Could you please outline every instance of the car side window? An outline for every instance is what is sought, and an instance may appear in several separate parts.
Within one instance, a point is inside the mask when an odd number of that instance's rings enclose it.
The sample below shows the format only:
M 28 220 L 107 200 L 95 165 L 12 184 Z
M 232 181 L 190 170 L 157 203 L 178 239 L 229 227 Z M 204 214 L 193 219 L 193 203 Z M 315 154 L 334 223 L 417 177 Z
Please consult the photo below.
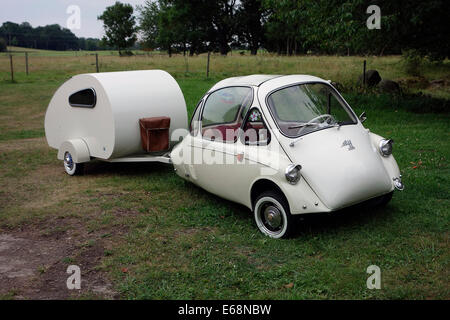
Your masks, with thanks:
M 193 115 L 191 119 L 190 128 L 190 132 L 192 136 L 197 136 L 198 132 L 200 128 L 200 123 L 199 116 L 203 100 L 203 98 L 197 105 Z
M 266 145 L 270 143 L 270 132 L 265 124 L 260 111 L 256 108 L 252 108 L 248 113 L 247 117 L 245 120 L 242 134 L 241 138 L 241 142 L 247 145 Z
M 210 94 L 205 103 L 203 110 L 201 123 L 202 125 L 202 134 L 205 139 L 226 142 L 235 142 L 242 124 L 244 115 L 253 101 L 253 90 L 249 87 L 229 87 L 220 89 Z

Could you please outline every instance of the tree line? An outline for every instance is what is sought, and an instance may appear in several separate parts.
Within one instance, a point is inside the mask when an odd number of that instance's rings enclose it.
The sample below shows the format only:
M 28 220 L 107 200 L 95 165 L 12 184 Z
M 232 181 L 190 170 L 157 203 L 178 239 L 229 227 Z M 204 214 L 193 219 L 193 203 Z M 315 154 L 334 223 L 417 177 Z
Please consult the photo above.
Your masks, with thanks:
M 139 26 L 145 46 L 180 52 L 198 53 L 210 50 L 226 54 L 233 49 L 248 49 L 255 55 L 258 49 L 263 48 L 271 52 L 290 55 L 311 53 L 322 54 L 358 55 L 363 54 L 400 54 L 403 50 L 414 49 L 422 54 L 440 58 L 448 56 L 450 43 L 447 4 L 442 0 L 401 0 L 397 1 L 387 0 L 249 0 L 156 0 L 137 7 Z M 380 29 L 367 29 L 366 22 L 369 17 L 367 10 L 369 5 L 377 5 L 381 10 Z
M 118 2 L 108 8 L 97 18 L 103 21 L 105 34 L 102 40 L 89 38 L 78 38 L 69 30 L 61 27 L 57 24 L 34 28 L 27 21 L 21 24 L 6 22 L 0 28 L 0 41 L 12 45 L 41 49 L 64 50 L 83 50 L 116 49 L 120 52 L 136 45 L 145 49 L 166 50 L 169 54 L 182 52 L 191 55 L 211 51 L 225 55 L 233 49 L 250 50 L 251 54 L 257 54 L 258 50 L 262 49 L 279 54 L 291 55 L 304 54 L 373 55 L 399 54 L 407 50 L 439 60 L 449 56 L 450 38 L 447 7 L 444 0 L 352 0 L 156 0 L 147 0 L 144 4 L 134 8 L 130 5 Z M 367 11 L 368 5 L 377 5 L 381 10 L 380 29 L 369 29 L 365 24 L 370 15 Z
M 6 46 L 16 46 L 28 48 L 51 50 L 91 50 L 108 49 L 111 48 L 102 43 L 100 39 L 90 38 L 79 38 L 68 29 L 56 24 L 35 27 L 34 29 L 27 21 L 20 24 L 12 22 L 5 22 L 0 27 L 0 49 L 6 49 Z

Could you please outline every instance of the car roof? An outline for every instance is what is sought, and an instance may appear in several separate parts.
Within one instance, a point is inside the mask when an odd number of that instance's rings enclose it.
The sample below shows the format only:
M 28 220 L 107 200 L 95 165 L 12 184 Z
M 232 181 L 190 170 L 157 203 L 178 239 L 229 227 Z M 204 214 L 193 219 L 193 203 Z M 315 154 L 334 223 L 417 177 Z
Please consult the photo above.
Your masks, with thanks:
M 251 75 L 235 77 L 227 78 L 220 81 L 208 90 L 208 93 L 223 88 L 231 86 L 261 86 L 264 82 L 268 85 L 272 82 L 277 83 L 283 79 L 290 81 L 295 80 L 299 82 L 302 81 L 308 82 L 313 80 L 324 81 L 324 80 L 319 78 L 307 75 L 276 75 L 258 74 L 254 74 L 256 75 Z M 274 79 L 280 80 L 275 82 Z M 281 81 L 282 83 L 286 81 Z
M 274 78 L 282 76 L 283 75 L 272 75 L 258 74 L 254 74 L 256 75 L 251 75 L 235 77 L 227 78 L 220 81 L 213 86 L 208 92 L 211 92 L 221 88 L 232 86 L 258 86 L 264 82 Z

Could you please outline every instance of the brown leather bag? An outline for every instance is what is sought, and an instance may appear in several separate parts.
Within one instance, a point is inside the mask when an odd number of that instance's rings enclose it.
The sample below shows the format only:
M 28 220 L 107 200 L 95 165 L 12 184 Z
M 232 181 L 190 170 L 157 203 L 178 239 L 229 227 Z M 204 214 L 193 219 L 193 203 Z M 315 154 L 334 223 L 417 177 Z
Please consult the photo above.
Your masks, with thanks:
M 139 119 L 140 127 L 141 140 L 143 149 L 147 152 L 165 151 L 169 149 L 169 139 L 170 117 L 152 117 L 150 118 L 145 118 Z

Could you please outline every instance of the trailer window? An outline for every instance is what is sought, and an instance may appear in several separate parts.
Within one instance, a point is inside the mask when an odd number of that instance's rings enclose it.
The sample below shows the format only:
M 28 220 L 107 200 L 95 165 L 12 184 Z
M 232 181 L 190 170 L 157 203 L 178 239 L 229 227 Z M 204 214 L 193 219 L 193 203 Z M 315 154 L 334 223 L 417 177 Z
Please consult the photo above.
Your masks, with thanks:
M 92 88 L 87 88 L 89 89 L 84 89 L 76 92 L 70 95 L 69 98 L 69 104 L 73 107 L 80 107 L 91 108 L 95 107 L 96 103 L 96 94 L 94 89 Z

